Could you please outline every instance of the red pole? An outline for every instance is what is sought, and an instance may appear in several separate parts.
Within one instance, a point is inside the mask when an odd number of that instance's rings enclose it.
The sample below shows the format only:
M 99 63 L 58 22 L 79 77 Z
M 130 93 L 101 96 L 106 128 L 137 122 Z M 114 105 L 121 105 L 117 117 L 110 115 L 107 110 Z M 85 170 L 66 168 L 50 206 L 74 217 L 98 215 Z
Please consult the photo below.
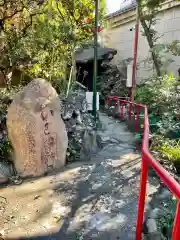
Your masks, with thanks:
M 133 65 L 132 78 L 132 82 L 131 97 L 131 102 L 134 102 L 134 90 L 136 82 L 136 73 L 137 57 L 138 42 L 139 34 L 139 21 L 138 6 L 137 7 L 136 21 L 135 32 L 134 47 L 134 52 Z
M 179 240 L 180 238 L 180 202 L 178 202 L 177 206 L 176 215 L 174 223 L 174 226 L 172 235 L 172 239 L 175 240 Z
M 142 238 L 142 230 L 144 215 L 145 202 L 146 192 L 146 187 L 148 175 L 148 169 L 146 161 L 143 154 L 142 159 L 141 176 L 140 185 L 140 189 L 138 205 L 138 215 L 136 229 L 136 240 L 141 240 Z

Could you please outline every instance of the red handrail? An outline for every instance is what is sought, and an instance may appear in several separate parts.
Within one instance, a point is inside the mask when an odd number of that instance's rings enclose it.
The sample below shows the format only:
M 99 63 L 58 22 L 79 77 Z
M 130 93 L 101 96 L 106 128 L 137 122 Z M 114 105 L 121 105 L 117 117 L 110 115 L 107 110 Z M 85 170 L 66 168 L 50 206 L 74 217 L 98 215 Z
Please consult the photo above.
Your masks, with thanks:
M 114 114 L 118 113 L 117 112 L 117 104 L 119 101 L 120 107 L 119 111 L 120 115 L 120 119 L 123 119 L 124 115 L 124 106 L 129 104 L 129 121 L 132 117 L 132 109 L 134 105 L 136 109 L 135 115 L 136 127 L 136 131 L 138 131 L 139 121 L 139 114 L 140 108 L 144 108 L 144 132 L 142 146 L 142 160 L 141 173 L 140 186 L 138 206 L 138 213 L 136 231 L 136 240 L 142 240 L 142 228 L 144 215 L 145 199 L 146 193 L 146 189 L 148 174 L 148 165 L 152 167 L 161 179 L 167 186 L 170 190 L 176 197 L 178 201 L 176 213 L 172 235 L 172 240 L 180 240 L 180 186 L 176 180 L 153 158 L 149 151 L 149 126 L 148 113 L 147 106 L 140 104 L 136 104 L 126 100 L 122 100 L 119 96 L 108 96 L 108 109 L 110 109 L 112 99 L 114 103 Z

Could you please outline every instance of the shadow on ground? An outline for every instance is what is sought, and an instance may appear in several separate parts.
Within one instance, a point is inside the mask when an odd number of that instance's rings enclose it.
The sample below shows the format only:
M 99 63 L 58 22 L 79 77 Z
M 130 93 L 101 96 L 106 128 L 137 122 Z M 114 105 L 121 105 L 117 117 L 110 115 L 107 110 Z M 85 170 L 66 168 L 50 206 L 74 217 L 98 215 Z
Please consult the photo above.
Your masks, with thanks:
M 33 227 L 28 221 L 23 227 L 27 230 L 27 234 L 22 236 L 22 239 L 31 239 L 38 240 L 45 239 L 107 239 L 134 239 L 135 221 L 137 210 L 137 200 L 139 171 L 138 166 L 140 159 L 138 156 L 126 163 L 121 160 L 121 162 L 112 159 L 106 162 L 102 161 L 98 163 L 83 165 L 75 174 L 76 176 L 71 179 L 65 179 L 63 182 L 63 174 L 60 181 L 53 176 L 49 178 L 50 182 L 54 178 L 52 185 L 52 195 L 56 195 L 57 199 L 51 204 L 47 201 L 45 205 L 36 215 L 31 221 L 41 225 L 45 231 L 36 233 L 36 237 L 32 237 L 34 229 L 27 229 Z M 51 213 L 48 226 L 48 215 L 50 211 L 52 213 L 53 205 L 59 205 L 59 209 L 57 208 L 57 212 L 53 217 Z M 34 194 L 34 201 L 42 196 L 46 188 L 44 185 L 44 189 L 37 194 Z M 18 233 L 16 238 L 13 233 L 11 239 L 21 239 Z M 62 208 L 66 209 L 62 215 Z M 16 189 L 16 193 L 20 194 L 20 192 Z M 38 185 L 35 181 L 34 185 Z M 42 220 L 46 218 L 46 222 Z M 29 194 L 32 194 L 30 190 Z M 27 191 L 25 195 L 27 196 Z
M 137 204 L 138 200 L 141 156 L 136 152 L 134 144 L 134 135 L 128 131 L 126 125 L 108 117 L 104 114 L 101 114 L 100 118 L 102 122 L 103 129 L 100 134 L 104 142 L 108 142 L 100 152 L 93 157 L 92 161 L 85 163 L 80 163 L 72 164 L 64 171 L 56 175 L 36 180 L 18 187 L 13 187 L 2 190 L 1 194 L 7 201 L 0 212 L 0 233 L 4 239 L 41 240 L 51 239 L 56 240 L 71 240 L 82 239 L 91 240 L 95 239 L 104 240 L 114 240 L 118 239 L 135 240 L 135 230 L 137 215 Z

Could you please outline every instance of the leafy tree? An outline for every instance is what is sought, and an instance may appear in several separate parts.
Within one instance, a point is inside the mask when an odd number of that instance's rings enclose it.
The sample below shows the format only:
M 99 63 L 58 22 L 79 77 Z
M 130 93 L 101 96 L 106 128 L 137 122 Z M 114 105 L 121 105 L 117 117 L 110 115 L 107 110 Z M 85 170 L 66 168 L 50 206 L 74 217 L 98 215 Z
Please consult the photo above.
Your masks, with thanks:
M 2 57 L 0 62 L 1 72 L 3 72 L 5 77 L 12 71 L 12 67 L 16 64 L 16 56 L 14 59 L 14 54 L 17 55 L 17 51 L 16 46 L 18 44 L 19 40 L 26 36 L 28 28 L 32 26 L 35 17 L 43 12 L 43 8 L 45 7 L 45 1 L 40 0 L 36 1 L 31 1 L 15 0 L 17 1 L 9 0 L 0 0 L 0 39 L 1 43 L 0 48 L 0 52 Z
M 145 35 L 151 51 L 152 58 L 156 72 L 158 76 L 161 76 L 161 67 L 162 65 L 161 60 L 158 54 L 158 52 L 156 46 L 157 41 L 159 38 L 160 37 L 155 29 L 156 19 L 157 14 L 160 8 L 162 3 L 166 1 L 164 0 L 138 0 L 138 12 L 140 21 L 143 28 L 144 34 Z
M 178 56 L 180 56 L 180 41 L 178 40 L 174 40 L 174 42 L 173 40 L 171 44 L 168 45 L 170 46 L 168 46 L 170 51 L 171 51 L 173 55 Z
M 4 57 L 0 64 L 2 70 L 7 78 L 9 72 L 11 72 L 13 67 L 19 67 L 33 76 L 39 77 L 39 76 L 51 79 L 67 79 L 66 73 L 72 64 L 72 58 L 75 47 L 81 43 L 88 41 L 94 36 L 86 21 L 87 18 L 93 18 L 94 8 L 94 0 L 72 0 L 68 1 L 62 0 L 41 0 L 37 1 L 23 0 L 10 0 L 2 1 L 0 0 L 0 13 L 1 33 L 1 37 L 0 41 L 2 42 L 0 49 L 1 53 Z M 101 20 L 105 12 L 105 0 L 101 0 L 100 3 L 101 8 L 100 12 Z

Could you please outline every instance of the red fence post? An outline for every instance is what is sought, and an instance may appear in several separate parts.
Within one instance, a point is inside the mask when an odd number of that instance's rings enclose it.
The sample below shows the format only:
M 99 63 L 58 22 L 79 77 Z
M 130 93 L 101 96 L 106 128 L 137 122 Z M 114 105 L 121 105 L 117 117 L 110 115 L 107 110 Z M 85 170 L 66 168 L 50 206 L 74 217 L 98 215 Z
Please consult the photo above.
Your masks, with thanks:
M 180 202 L 178 202 L 177 206 L 176 215 L 174 223 L 173 231 L 172 236 L 172 240 L 180 240 Z
M 142 230 L 144 217 L 144 213 L 146 193 L 146 189 L 148 174 L 148 165 L 149 165 L 155 170 L 157 174 L 163 181 L 177 198 L 179 202 L 178 201 L 177 207 L 176 214 L 172 236 L 172 240 L 180 240 L 180 184 L 176 182 L 176 180 L 170 176 L 166 170 L 156 161 L 150 153 L 149 150 L 149 124 L 147 107 L 145 105 L 141 104 L 135 104 L 136 108 L 136 129 L 138 132 L 139 124 L 139 116 L 140 108 L 144 108 L 144 134 L 143 138 L 142 157 L 141 175 L 140 184 L 139 196 L 138 205 L 138 213 L 136 229 L 136 240 L 142 240 Z M 123 119 L 124 117 L 124 106 L 129 103 L 129 119 L 130 121 L 132 117 L 133 103 L 126 100 L 122 100 L 117 96 L 108 96 L 108 108 L 110 108 L 111 101 L 112 99 L 115 103 L 114 110 L 115 115 L 116 113 L 117 106 L 116 105 L 119 100 L 120 102 L 120 118 Z
M 136 240 L 141 240 L 142 238 L 142 229 L 144 214 L 145 201 L 146 193 L 146 188 L 148 173 L 148 169 L 147 164 L 145 160 L 143 154 L 142 157 L 142 164 L 141 171 L 140 188 L 139 194 L 138 209 L 138 215 L 136 229 Z
M 121 106 L 122 104 L 120 99 L 119 101 L 119 109 L 120 117 L 119 115 L 120 119 L 121 121 Z

